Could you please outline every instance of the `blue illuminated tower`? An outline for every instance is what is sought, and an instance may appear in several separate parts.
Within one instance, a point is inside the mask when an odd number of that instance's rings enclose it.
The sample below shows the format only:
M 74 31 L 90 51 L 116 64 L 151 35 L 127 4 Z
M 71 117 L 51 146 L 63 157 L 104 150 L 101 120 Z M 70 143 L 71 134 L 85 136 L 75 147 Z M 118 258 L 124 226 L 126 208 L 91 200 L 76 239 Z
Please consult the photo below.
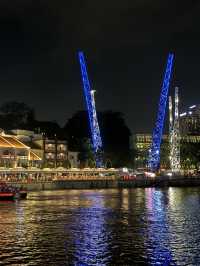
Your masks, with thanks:
M 88 76 L 87 71 L 86 65 L 83 52 L 78 53 L 81 70 L 83 84 L 84 92 L 85 99 L 87 108 L 89 121 L 91 134 L 92 143 L 93 149 L 96 165 L 96 167 L 103 167 L 102 148 L 102 142 L 97 117 L 95 103 L 94 95 L 95 91 L 90 89 L 91 88 Z
M 168 97 L 168 93 L 170 82 L 171 75 L 173 63 L 174 55 L 170 53 L 168 56 L 167 64 L 163 82 L 161 90 L 159 105 L 156 123 L 153 132 L 152 139 L 152 143 L 150 151 L 149 161 L 148 164 L 150 169 L 154 171 L 158 170 L 160 165 L 160 148 L 162 137 L 164 122 L 166 106 Z

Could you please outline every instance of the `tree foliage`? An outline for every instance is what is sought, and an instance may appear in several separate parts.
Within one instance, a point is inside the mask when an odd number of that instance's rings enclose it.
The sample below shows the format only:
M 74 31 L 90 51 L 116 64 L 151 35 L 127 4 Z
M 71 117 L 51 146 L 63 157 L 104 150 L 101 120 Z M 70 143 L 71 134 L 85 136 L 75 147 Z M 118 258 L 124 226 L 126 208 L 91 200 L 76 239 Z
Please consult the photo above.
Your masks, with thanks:
M 109 161 L 109 163 L 114 167 L 119 167 L 127 165 L 130 163 L 130 154 L 129 143 L 130 131 L 126 125 L 124 118 L 122 113 L 118 112 L 110 111 L 103 112 L 98 112 L 98 119 L 103 143 L 104 157 L 105 162 Z M 87 153 L 84 149 L 84 146 L 82 140 L 90 138 L 90 132 L 87 115 L 86 111 L 77 111 L 70 120 L 69 119 L 64 128 L 66 130 L 68 137 L 69 148 L 75 150 Z M 89 155 L 84 155 L 87 157 Z
M 30 107 L 26 104 L 22 102 L 18 102 L 12 101 L 11 102 L 7 102 L 1 105 L 0 108 L 0 120 L 1 128 L 8 130 L 13 129 L 25 129 L 34 131 L 38 133 L 44 133 L 49 137 L 54 139 L 55 135 L 59 138 L 66 138 L 66 137 L 63 133 L 63 131 L 56 121 L 40 121 L 36 120 L 35 116 L 35 112 L 33 108 Z
M 186 170 L 189 169 L 193 168 L 197 168 L 199 167 L 200 159 L 200 143 L 181 143 L 181 164 L 182 168 Z
M 0 119 L 1 127 L 5 129 L 22 128 L 28 128 L 32 124 L 35 119 L 35 114 L 33 108 L 29 107 L 29 106 L 22 102 L 18 102 L 12 101 L 11 102 L 7 102 L 1 105 L 0 110 Z
M 35 117 L 34 109 L 22 102 L 11 101 L 3 104 L 0 107 L 0 118 L 1 128 L 8 130 L 13 129 L 26 129 L 34 131 L 38 133 L 45 133 L 47 137 L 52 138 L 56 136 L 60 139 L 68 139 L 68 146 L 69 150 L 80 152 L 80 159 L 87 165 L 94 165 L 94 159 L 92 151 L 90 136 L 90 130 L 86 111 L 78 111 L 68 120 L 64 128 L 61 128 L 56 121 L 38 121 Z M 127 166 L 131 161 L 131 156 L 129 146 L 130 131 L 126 124 L 122 112 L 106 111 L 97 113 L 102 136 L 104 155 L 104 161 L 106 165 L 114 167 L 120 167 Z
M 66 136 L 64 136 L 62 129 L 58 124 L 56 121 L 38 121 L 36 119 L 32 125 L 32 130 L 36 131 L 38 133 L 44 133 L 47 137 L 51 138 L 55 138 L 56 137 L 60 139 L 66 139 Z

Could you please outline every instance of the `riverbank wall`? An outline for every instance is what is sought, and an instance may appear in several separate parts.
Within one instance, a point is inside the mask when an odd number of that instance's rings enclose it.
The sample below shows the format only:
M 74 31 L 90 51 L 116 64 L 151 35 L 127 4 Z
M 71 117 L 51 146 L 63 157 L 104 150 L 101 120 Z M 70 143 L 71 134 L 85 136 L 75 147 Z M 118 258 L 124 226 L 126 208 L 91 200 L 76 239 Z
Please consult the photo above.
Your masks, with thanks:
M 10 183 L 11 185 L 19 188 L 23 188 L 29 191 L 39 191 L 52 190 L 75 189 L 98 189 L 121 188 L 136 188 L 141 187 L 139 188 L 152 187 L 181 187 L 200 186 L 200 177 L 184 177 L 178 176 L 176 177 L 157 177 L 153 179 L 149 179 L 145 178 L 130 180 L 66 180 L 46 181 L 44 182 L 40 181 L 28 183 L 20 182 L 14 182 Z
M 198 177 L 187 177 L 179 176 L 171 178 L 160 176 L 162 177 L 157 177 L 154 179 L 149 179 L 131 180 L 126 181 L 122 180 L 119 180 L 118 183 L 118 187 L 124 188 L 141 187 L 183 187 L 196 186 L 200 186 L 200 176 Z

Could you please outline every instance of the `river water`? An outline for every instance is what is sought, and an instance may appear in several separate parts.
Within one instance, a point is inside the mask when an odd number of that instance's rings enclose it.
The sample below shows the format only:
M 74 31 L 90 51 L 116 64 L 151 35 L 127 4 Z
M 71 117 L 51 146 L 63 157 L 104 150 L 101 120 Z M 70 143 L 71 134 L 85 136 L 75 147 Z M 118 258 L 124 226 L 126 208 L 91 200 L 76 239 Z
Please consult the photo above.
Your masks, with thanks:
M 200 265 L 200 188 L 150 188 L 142 189 L 137 189 L 78 190 L 72 190 L 29 193 L 27 200 L 12 202 L 0 202 L 0 265 L 41 265 L 45 266 L 52 265 L 165 265 Z

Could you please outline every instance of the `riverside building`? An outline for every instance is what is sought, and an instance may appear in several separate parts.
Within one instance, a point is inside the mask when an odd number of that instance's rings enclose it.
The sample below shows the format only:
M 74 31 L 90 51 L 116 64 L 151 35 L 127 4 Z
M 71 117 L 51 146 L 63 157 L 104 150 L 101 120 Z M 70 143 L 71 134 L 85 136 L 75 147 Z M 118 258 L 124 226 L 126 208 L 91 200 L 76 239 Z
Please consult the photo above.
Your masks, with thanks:
M 143 168 L 147 166 L 147 162 L 149 153 L 149 150 L 151 146 L 152 140 L 152 135 L 150 134 L 145 133 L 143 134 L 136 134 L 132 135 L 130 140 L 131 150 L 133 150 L 135 156 L 134 158 L 134 162 L 133 162 L 135 167 L 138 168 L 142 167 Z M 163 135 L 161 146 L 161 168 L 168 168 L 169 166 L 169 136 L 167 135 Z M 181 144 L 195 144 L 200 143 L 200 135 L 181 135 Z
M 6 134 L 2 131 L 1 130 L 0 137 L 0 167 L 3 168 L 8 168 L 29 167 L 39 165 L 42 159 L 30 148 L 30 147 L 26 145 L 15 137 L 16 136 Z
M 12 130 L 12 133 L 15 134 L 16 138 L 30 146 L 33 151 L 39 156 L 42 158 L 41 167 L 44 168 L 56 168 L 60 167 L 64 168 L 79 167 L 78 154 L 78 152 L 69 151 L 68 148 L 67 141 L 65 140 L 60 140 L 55 137 L 54 139 L 50 139 L 45 136 L 46 135 L 41 134 L 37 134 L 32 131 L 26 130 L 22 130 L 16 129 L 18 130 Z
M 180 125 L 180 131 L 181 135 L 200 135 L 200 104 L 198 105 L 193 105 L 188 108 L 188 110 L 180 114 L 180 119 L 179 117 Z

